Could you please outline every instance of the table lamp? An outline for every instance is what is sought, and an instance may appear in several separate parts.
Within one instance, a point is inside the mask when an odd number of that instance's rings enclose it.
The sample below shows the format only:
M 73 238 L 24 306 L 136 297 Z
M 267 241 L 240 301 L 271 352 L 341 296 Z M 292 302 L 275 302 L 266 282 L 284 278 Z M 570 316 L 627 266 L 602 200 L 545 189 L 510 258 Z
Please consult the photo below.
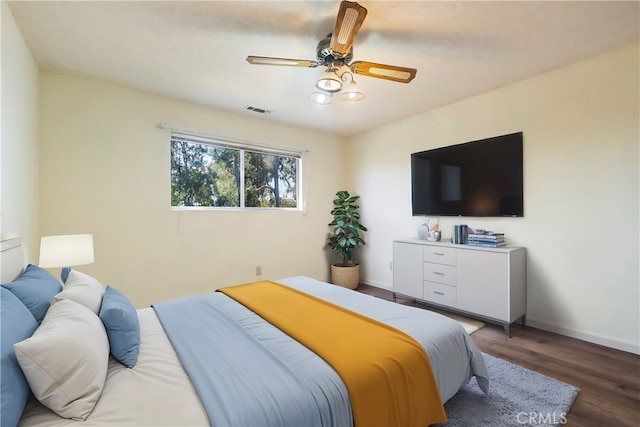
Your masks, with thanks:
M 92 234 L 76 234 L 72 235 L 65 235 L 45 236 L 41 238 L 39 261 L 39 266 L 43 268 L 53 268 L 62 267 L 61 276 L 64 283 L 72 267 L 73 266 L 89 264 L 94 262 L 94 257 L 93 238 Z

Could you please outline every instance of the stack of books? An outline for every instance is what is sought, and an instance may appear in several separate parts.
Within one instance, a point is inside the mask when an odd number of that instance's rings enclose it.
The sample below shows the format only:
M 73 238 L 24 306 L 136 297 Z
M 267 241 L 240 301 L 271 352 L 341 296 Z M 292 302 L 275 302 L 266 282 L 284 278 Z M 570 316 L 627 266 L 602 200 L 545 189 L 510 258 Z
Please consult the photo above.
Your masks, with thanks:
M 504 246 L 506 245 L 506 241 L 504 233 L 500 233 L 496 232 L 481 230 L 475 230 L 475 233 L 470 233 L 468 236 L 467 243 L 468 245 L 485 247 L 492 247 L 494 248 Z

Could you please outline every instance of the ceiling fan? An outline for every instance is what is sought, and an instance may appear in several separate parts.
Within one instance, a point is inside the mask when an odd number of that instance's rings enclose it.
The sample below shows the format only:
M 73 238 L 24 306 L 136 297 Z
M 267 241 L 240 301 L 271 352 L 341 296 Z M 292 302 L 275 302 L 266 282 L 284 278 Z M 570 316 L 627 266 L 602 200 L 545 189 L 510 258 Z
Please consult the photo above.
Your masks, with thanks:
M 245 59 L 251 64 L 261 65 L 289 66 L 311 68 L 326 66 L 326 72 L 316 85 L 318 89 L 331 94 L 338 92 L 343 88 L 342 82 L 347 80 L 347 74 L 351 75 L 351 88 L 343 93 L 343 99 L 350 101 L 359 101 L 365 96 L 355 88 L 354 74 L 388 80 L 403 83 L 410 83 L 416 75 L 417 69 L 364 61 L 353 61 L 353 51 L 352 47 L 356 36 L 367 14 L 367 9 L 355 2 L 343 0 L 340 5 L 333 32 L 329 34 L 318 43 L 316 50 L 316 60 L 311 60 L 255 56 L 249 56 Z M 326 98 L 311 101 L 323 104 L 330 103 L 330 96 L 327 103 Z

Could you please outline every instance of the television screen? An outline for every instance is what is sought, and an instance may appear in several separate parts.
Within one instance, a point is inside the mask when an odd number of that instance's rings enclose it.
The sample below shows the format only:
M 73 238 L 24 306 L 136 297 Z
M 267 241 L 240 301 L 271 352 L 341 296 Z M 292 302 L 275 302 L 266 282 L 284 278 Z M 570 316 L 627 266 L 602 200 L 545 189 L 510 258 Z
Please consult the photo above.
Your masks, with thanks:
M 519 132 L 415 153 L 411 155 L 412 201 L 413 215 L 440 216 L 523 217 L 523 133 Z

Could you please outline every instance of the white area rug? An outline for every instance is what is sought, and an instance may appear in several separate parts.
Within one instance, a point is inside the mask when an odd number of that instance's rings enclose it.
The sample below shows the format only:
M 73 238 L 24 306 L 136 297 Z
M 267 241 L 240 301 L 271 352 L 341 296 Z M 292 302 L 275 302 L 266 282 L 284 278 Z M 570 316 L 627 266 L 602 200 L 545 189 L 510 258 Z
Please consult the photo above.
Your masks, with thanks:
M 441 314 L 445 315 L 445 316 L 457 321 L 462 324 L 462 325 L 469 335 L 481 328 L 485 325 L 483 322 L 465 317 L 463 316 L 451 313 L 446 313 L 442 312 Z

